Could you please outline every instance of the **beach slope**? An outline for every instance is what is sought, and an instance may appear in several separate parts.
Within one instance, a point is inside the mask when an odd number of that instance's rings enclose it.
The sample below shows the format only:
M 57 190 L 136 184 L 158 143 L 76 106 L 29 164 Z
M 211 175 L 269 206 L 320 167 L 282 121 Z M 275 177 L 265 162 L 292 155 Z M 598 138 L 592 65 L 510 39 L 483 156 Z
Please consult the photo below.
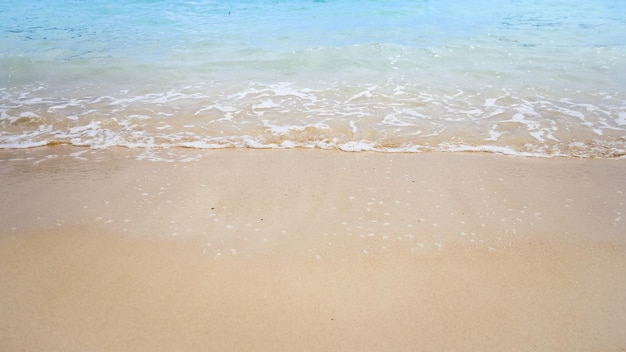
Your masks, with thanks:
M 356 153 L 315 150 L 162 150 L 147 160 L 145 151 L 122 149 L 91 150 L 60 146 L 0 152 L 0 350 L 57 351 L 196 351 L 219 350 L 279 351 L 283 350 L 442 351 L 513 351 L 626 350 L 626 160 L 520 158 L 478 153 L 435 153 L 413 154 Z

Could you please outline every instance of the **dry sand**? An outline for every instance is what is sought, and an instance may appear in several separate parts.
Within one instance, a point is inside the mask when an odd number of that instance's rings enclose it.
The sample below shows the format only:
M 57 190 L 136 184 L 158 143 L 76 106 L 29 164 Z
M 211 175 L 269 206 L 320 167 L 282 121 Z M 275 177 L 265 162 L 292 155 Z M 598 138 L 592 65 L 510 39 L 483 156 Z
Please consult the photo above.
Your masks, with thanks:
M 625 351 L 626 341 L 626 160 L 526 159 L 487 154 L 405 154 L 349 153 L 314 150 L 169 150 L 157 154 L 179 161 L 137 161 L 145 152 L 122 149 L 95 151 L 61 146 L 0 153 L 0 351 L 204 351 L 217 350 L 478 351 Z

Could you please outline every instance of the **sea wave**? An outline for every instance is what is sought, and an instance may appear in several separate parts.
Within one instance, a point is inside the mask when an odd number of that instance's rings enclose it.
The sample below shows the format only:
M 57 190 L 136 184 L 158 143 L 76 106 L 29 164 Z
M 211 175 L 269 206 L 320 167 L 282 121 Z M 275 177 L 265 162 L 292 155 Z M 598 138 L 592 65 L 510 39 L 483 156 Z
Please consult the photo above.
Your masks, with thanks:
M 586 93 L 569 92 L 572 98 L 560 98 L 565 93 L 534 89 L 520 91 L 491 87 L 442 91 L 429 89 L 420 85 L 360 85 L 326 84 L 324 88 L 306 88 L 294 83 L 252 83 L 241 89 L 229 91 L 222 85 L 189 86 L 157 93 L 137 94 L 127 89 L 114 95 L 96 96 L 54 97 L 52 89 L 43 85 L 33 85 L 27 90 L 0 89 L 0 148 L 25 148 L 61 144 L 95 148 L 123 147 L 136 148 L 316 148 L 349 151 L 408 152 L 453 151 L 491 152 L 515 155 L 548 157 L 553 156 L 609 158 L 623 157 L 626 152 L 626 102 L 608 92 Z

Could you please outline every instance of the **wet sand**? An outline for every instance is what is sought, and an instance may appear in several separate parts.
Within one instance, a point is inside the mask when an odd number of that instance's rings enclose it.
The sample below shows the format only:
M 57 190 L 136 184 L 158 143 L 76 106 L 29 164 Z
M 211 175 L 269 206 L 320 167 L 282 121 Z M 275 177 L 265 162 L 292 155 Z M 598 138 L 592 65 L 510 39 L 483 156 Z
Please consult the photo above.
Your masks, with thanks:
M 157 152 L 157 156 L 172 162 L 140 160 L 147 153 L 125 149 L 91 150 L 59 146 L 0 153 L 0 350 L 61 351 L 106 350 L 126 351 L 217 350 L 470 350 L 552 350 L 626 350 L 626 195 L 626 160 L 529 159 L 487 154 L 447 153 L 417 154 L 352 153 L 312 150 L 203 150 L 182 149 Z

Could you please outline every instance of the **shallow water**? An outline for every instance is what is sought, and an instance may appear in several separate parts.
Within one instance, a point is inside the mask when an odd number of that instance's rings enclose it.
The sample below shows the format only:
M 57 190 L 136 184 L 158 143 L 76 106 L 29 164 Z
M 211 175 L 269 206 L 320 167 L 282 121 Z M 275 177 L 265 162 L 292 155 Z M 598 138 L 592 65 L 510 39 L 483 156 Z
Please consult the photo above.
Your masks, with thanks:
M 460 2 L 451 1 L 241 1 L 234 5 L 224 1 L 110 1 L 72 2 L 4 1 L 0 8 L 0 148 L 22 148 L 55 144 L 68 144 L 98 148 L 117 146 L 144 148 L 184 146 L 198 148 L 250 147 L 259 148 L 335 148 L 348 151 L 376 150 L 394 152 L 449 151 L 485 151 L 534 156 L 619 157 L 626 154 L 626 38 L 626 3 L 619 1 L 504 1 L 494 5 L 482 0 Z

